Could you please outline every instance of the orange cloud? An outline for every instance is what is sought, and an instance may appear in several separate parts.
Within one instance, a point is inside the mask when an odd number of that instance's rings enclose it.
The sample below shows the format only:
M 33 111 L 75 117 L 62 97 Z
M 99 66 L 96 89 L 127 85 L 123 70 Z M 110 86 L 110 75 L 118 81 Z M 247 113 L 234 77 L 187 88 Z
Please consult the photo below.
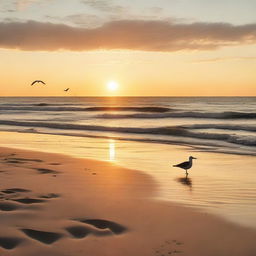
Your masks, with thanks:
M 104 49 L 123 49 L 149 51 L 163 51 L 168 52 L 182 50 L 211 50 L 223 46 L 229 46 L 241 44 L 256 44 L 256 24 L 250 24 L 237 26 L 225 23 L 202 23 L 182 24 L 163 21 L 121 20 L 107 23 L 99 27 L 90 29 L 88 28 L 81 28 L 60 24 L 46 23 L 42 23 L 34 21 L 29 21 L 22 23 L 18 22 L 0 23 L 0 47 L 24 50 L 30 50 L 34 51 L 38 50 L 53 51 L 59 50 L 82 51 L 86 51 Z
M 24 10 L 26 7 L 35 2 L 39 0 L 17 0 L 16 2 L 17 10 Z
M 208 59 L 201 59 L 193 61 L 191 62 L 195 63 L 198 63 L 213 62 L 231 61 L 255 61 L 256 59 L 256 57 L 252 56 L 253 57 L 222 57 L 222 58 L 220 57 Z

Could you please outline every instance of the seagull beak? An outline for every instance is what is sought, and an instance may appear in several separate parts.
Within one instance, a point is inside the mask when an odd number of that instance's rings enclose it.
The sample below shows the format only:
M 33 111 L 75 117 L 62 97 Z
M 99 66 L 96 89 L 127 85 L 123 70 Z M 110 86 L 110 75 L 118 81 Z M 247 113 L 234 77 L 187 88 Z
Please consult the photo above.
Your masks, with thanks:
M 198 159 L 194 157 L 193 157 L 193 159 Z

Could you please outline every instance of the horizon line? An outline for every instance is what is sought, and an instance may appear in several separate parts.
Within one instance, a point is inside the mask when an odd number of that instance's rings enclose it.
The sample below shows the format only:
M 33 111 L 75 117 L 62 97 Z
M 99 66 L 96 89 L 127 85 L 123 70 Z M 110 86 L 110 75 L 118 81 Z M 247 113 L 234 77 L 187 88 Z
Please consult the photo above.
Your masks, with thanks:
M 239 95 L 234 95 L 224 96 L 226 95 L 218 96 L 214 95 L 212 96 L 208 95 L 200 96 L 180 96 L 176 95 L 164 96 L 157 96 L 159 95 L 153 96 L 141 96 L 143 95 L 137 96 L 107 96 L 109 95 L 103 96 L 87 96 L 83 95 L 79 96 L 41 96 L 1 96 L 0 94 L 0 98 L 40 98 L 54 98 L 58 97 L 69 98 L 77 98 L 81 97 L 94 98 L 123 98 L 134 97 L 132 98 L 139 97 L 146 97 L 150 98 L 156 97 L 167 98 L 171 97 L 176 98 L 190 98 L 195 97 L 200 98 L 198 97 L 205 98 L 210 98 L 208 97 L 217 98 L 227 98 L 231 97 L 233 98 L 235 97 L 240 98 L 244 97 L 248 98 L 252 98 L 256 97 L 256 95 L 243 95 L 237 96 Z

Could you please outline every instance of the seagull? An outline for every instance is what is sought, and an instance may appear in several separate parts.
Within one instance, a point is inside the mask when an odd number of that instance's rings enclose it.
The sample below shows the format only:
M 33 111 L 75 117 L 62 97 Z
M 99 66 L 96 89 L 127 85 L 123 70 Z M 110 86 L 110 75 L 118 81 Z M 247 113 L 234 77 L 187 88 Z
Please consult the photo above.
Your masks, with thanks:
M 31 85 L 31 86 L 35 84 L 36 83 L 43 83 L 41 84 L 46 85 L 46 83 L 41 80 L 36 80 L 32 82 Z
M 186 177 L 188 174 L 187 170 L 191 168 L 192 166 L 192 160 L 197 158 L 194 158 L 196 157 L 190 156 L 189 159 L 189 161 L 183 162 L 179 164 L 175 165 L 172 166 L 174 167 L 178 167 L 184 169 L 186 172 Z
M 69 91 L 70 88 L 66 88 L 64 91 L 66 92 Z

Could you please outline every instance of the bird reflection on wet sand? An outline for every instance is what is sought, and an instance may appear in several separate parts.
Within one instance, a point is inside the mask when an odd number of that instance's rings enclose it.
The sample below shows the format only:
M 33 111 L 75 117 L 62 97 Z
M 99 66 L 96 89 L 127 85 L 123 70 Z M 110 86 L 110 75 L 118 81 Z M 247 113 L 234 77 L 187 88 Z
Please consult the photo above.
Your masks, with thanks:
M 181 178 L 177 178 L 176 180 L 183 185 L 187 186 L 191 189 L 189 190 L 192 190 L 192 179 L 187 177 L 189 176 L 187 174 L 186 176 Z

